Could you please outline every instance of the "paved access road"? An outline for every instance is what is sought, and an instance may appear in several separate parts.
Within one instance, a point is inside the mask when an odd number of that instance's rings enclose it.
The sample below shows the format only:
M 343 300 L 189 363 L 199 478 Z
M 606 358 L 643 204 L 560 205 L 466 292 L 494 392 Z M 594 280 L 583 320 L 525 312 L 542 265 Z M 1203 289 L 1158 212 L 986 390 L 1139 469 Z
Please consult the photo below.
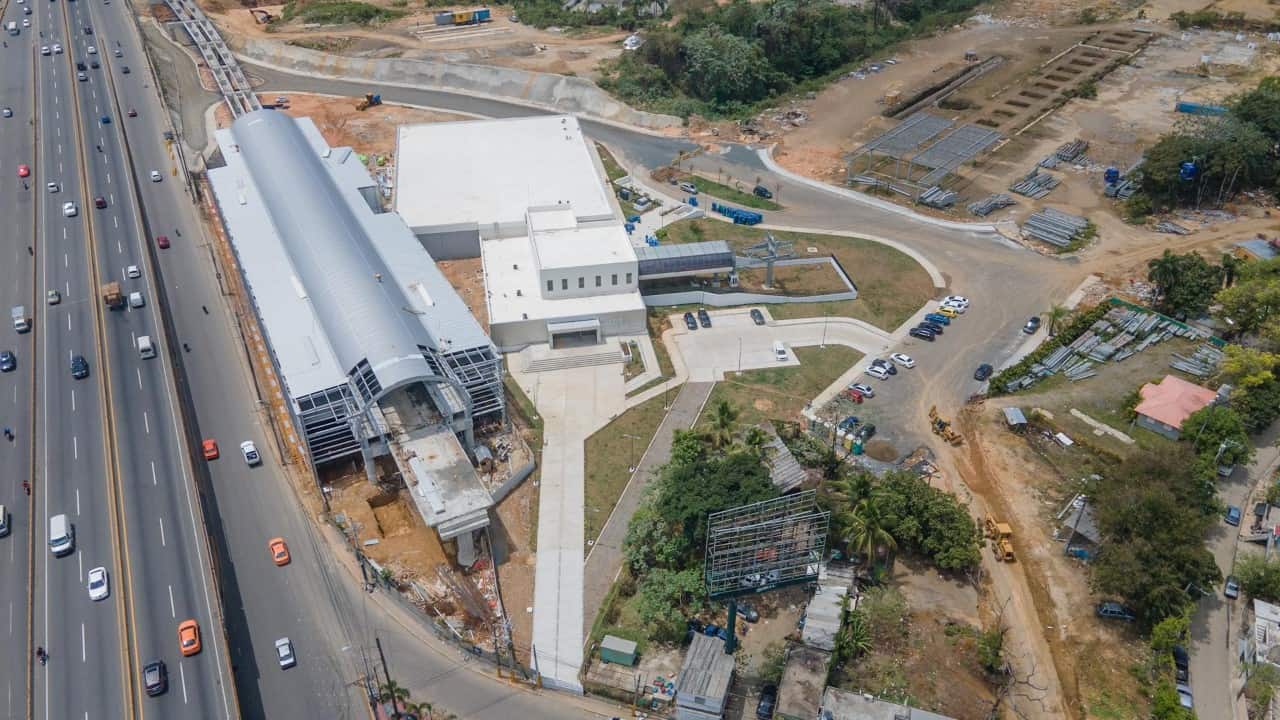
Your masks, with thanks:
M 30 483 L 35 432 L 34 402 L 35 372 L 34 333 L 18 334 L 12 327 L 9 313 L 12 306 L 23 305 L 30 314 L 35 306 L 35 258 L 26 248 L 35 245 L 35 192 L 24 188 L 18 174 L 18 164 L 34 162 L 33 53 L 30 43 L 5 36 L 15 42 L 0 50 L 0 107 L 12 110 L 12 117 L 0 117 L 0 216 L 7 225 L 0 247 L 0 308 L 3 324 L 0 328 L 0 351 L 14 352 L 18 362 L 15 371 L 0 373 L 0 423 L 16 432 L 13 442 L 0 438 L 0 503 L 7 513 L 8 535 L 0 538 L 0 572 L 7 581 L 0 583 L 0 719 L 13 720 L 26 717 L 30 671 L 33 665 L 28 623 L 30 550 L 42 551 L 41 522 L 33 522 L 32 498 L 24 489 L 23 483 Z M 24 5 L 10 2 L 2 20 L 22 23 Z

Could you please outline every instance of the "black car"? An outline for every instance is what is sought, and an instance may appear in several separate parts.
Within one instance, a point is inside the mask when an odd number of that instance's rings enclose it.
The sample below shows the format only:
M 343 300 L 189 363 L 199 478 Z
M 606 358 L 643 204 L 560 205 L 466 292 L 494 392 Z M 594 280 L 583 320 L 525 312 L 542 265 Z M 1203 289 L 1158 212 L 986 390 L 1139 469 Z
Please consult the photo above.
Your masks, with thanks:
M 687 329 L 692 330 L 698 330 L 698 324 L 692 312 L 686 312 L 683 317 L 686 325 Z
M 909 332 L 909 336 L 932 342 L 934 341 L 935 337 L 933 333 L 927 329 L 920 327 L 914 327 Z
M 698 321 L 703 328 L 707 328 L 711 327 L 711 319 L 708 312 L 704 308 L 700 308 L 697 312 Z
M 130 74 L 130 70 L 129 66 L 125 65 L 123 65 L 121 70 L 123 74 Z
M 1132 622 L 1136 620 L 1136 615 L 1131 610 L 1120 603 L 1112 601 L 1107 601 L 1098 604 L 1095 611 L 1097 616 L 1104 619 L 1117 619 Z
M 13 352 L 9 351 L 0 352 L 0 371 L 5 372 L 13 371 L 16 367 L 16 358 Z
M 1030 317 L 1023 328 L 1023 332 L 1027 334 L 1034 334 L 1039 328 L 1041 324 L 1041 318 L 1037 316 Z
M 924 321 L 919 324 L 919 327 L 927 329 L 931 331 L 936 335 L 940 335 L 944 333 L 943 327 L 939 324 L 928 321 Z
M 87 68 L 85 63 L 79 60 L 76 64 L 76 69 L 79 71 L 85 71 Z
M 974 374 L 974 379 L 980 381 L 985 381 L 993 374 L 993 368 L 990 364 L 984 363 L 979 365 Z
M 70 368 L 73 378 L 78 379 L 86 378 L 89 374 L 89 366 L 86 359 L 81 355 L 76 355 L 71 358 Z
M 756 718 L 759 720 L 769 720 L 773 717 L 777 700 L 777 686 L 771 683 L 763 686 L 761 690 L 756 710 Z
M 876 432 L 876 425 L 868 423 L 861 426 L 857 432 L 858 437 L 865 441 L 871 438 Z
M 774 196 L 772 192 L 762 185 L 756 185 L 753 189 L 753 193 L 757 196 L 764 199 L 770 199 Z
M 760 310 L 756 308 L 752 308 L 750 311 L 750 316 L 753 322 L 757 325 L 762 326 L 766 324 L 765 318 Z
M 146 665 L 143 669 L 143 677 L 145 690 L 147 695 L 154 697 L 165 693 L 168 687 L 167 668 L 165 664 L 162 660 L 156 660 Z
M 90 67 L 93 69 L 99 69 L 100 67 L 100 63 L 96 59 L 90 61 Z
M 1189 656 L 1185 649 L 1182 645 L 1175 645 L 1172 650 L 1172 654 L 1176 671 L 1176 680 L 1180 683 L 1186 683 L 1189 679 Z

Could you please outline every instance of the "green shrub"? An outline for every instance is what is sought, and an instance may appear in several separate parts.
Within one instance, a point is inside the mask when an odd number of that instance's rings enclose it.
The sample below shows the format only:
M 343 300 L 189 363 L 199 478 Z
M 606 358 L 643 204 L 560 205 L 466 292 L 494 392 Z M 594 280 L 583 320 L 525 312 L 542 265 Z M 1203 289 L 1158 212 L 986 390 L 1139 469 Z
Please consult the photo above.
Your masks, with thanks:
M 1070 320 L 1054 337 L 1047 340 L 1019 362 L 995 375 L 990 379 L 988 394 L 994 396 L 1006 394 L 1006 385 L 1029 372 L 1032 366 L 1042 361 L 1059 348 L 1071 344 L 1088 330 L 1095 322 L 1103 317 L 1111 306 L 1105 302 L 1093 308 L 1076 314 Z
M 403 11 L 384 8 L 353 0 L 334 0 L 304 5 L 299 9 L 292 5 L 286 6 L 286 11 L 292 8 L 291 16 L 294 12 L 304 22 L 325 25 L 351 24 L 366 25 L 395 19 L 405 15 Z

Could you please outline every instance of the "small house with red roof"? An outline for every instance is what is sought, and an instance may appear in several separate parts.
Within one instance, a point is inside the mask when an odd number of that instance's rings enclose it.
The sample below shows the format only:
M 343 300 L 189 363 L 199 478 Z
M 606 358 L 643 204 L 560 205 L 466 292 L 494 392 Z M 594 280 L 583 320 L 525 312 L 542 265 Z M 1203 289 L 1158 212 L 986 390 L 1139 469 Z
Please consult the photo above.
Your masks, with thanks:
M 1167 375 L 1158 383 L 1146 383 L 1139 391 L 1141 400 L 1135 409 L 1138 425 L 1173 440 L 1179 439 L 1183 422 L 1193 413 L 1211 404 L 1218 394 L 1214 391 L 1171 375 Z

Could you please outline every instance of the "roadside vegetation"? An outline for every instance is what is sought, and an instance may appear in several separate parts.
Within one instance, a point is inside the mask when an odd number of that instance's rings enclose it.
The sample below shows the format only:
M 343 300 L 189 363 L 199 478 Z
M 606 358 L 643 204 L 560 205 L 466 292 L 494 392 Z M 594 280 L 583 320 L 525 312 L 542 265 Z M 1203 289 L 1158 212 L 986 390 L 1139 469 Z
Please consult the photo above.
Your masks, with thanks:
M 300 4 L 292 1 L 285 4 L 281 17 L 284 22 L 297 18 L 306 23 L 313 23 L 323 25 L 337 25 L 346 24 L 369 25 L 396 19 L 407 14 L 402 10 L 387 8 L 353 0 L 323 0 L 325 1 Z
M 707 403 L 708 408 L 714 408 L 724 401 L 735 407 L 737 421 L 747 425 L 755 425 L 774 419 L 795 420 L 803 409 L 811 400 L 861 358 L 862 354 L 846 346 L 831 345 L 825 348 L 813 347 L 797 347 L 792 349 L 801 365 L 797 366 L 763 368 L 736 373 L 727 373 L 725 380 L 716 384 Z M 702 427 L 711 422 L 710 415 L 704 414 L 697 426 Z
M 1280 141 L 1280 77 L 1267 77 L 1257 87 L 1227 100 L 1227 114 L 1216 117 L 1192 117 L 1182 120 L 1174 130 L 1161 136 L 1146 152 L 1141 167 L 1141 190 L 1126 201 L 1126 216 L 1139 222 L 1152 212 L 1162 212 L 1181 207 L 1219 207 L 1241 192 L 1254 190 L 1273 191 L 1280 189 L 1280 159 L 1272 150 Z M 1183 166 L 1189 163 L 1193 166 L 1190 172 Z
M 600 85 L 635 106 L 685 117 L 694 113 L 710 117 L 742 117 L 785 92 L 818 88 L 851 65 L 865 59 L 899 41 L 960 21 L 977 4 L 977 0 L 916 0 L 872 5 L 865 9 L 828 0 L 735 0 L 727 3 L 689 2 L 683 16 L 670 24 L 650 26 L 644 45 L 637 51 L 624 54 L 606 69 Z
M 699 176 L 694 175 L 689 178 L 698 191 L 733 204 L 763 210 L 781 210 L 781 206 L 772 200 L 760 197 L 753 193 Z

